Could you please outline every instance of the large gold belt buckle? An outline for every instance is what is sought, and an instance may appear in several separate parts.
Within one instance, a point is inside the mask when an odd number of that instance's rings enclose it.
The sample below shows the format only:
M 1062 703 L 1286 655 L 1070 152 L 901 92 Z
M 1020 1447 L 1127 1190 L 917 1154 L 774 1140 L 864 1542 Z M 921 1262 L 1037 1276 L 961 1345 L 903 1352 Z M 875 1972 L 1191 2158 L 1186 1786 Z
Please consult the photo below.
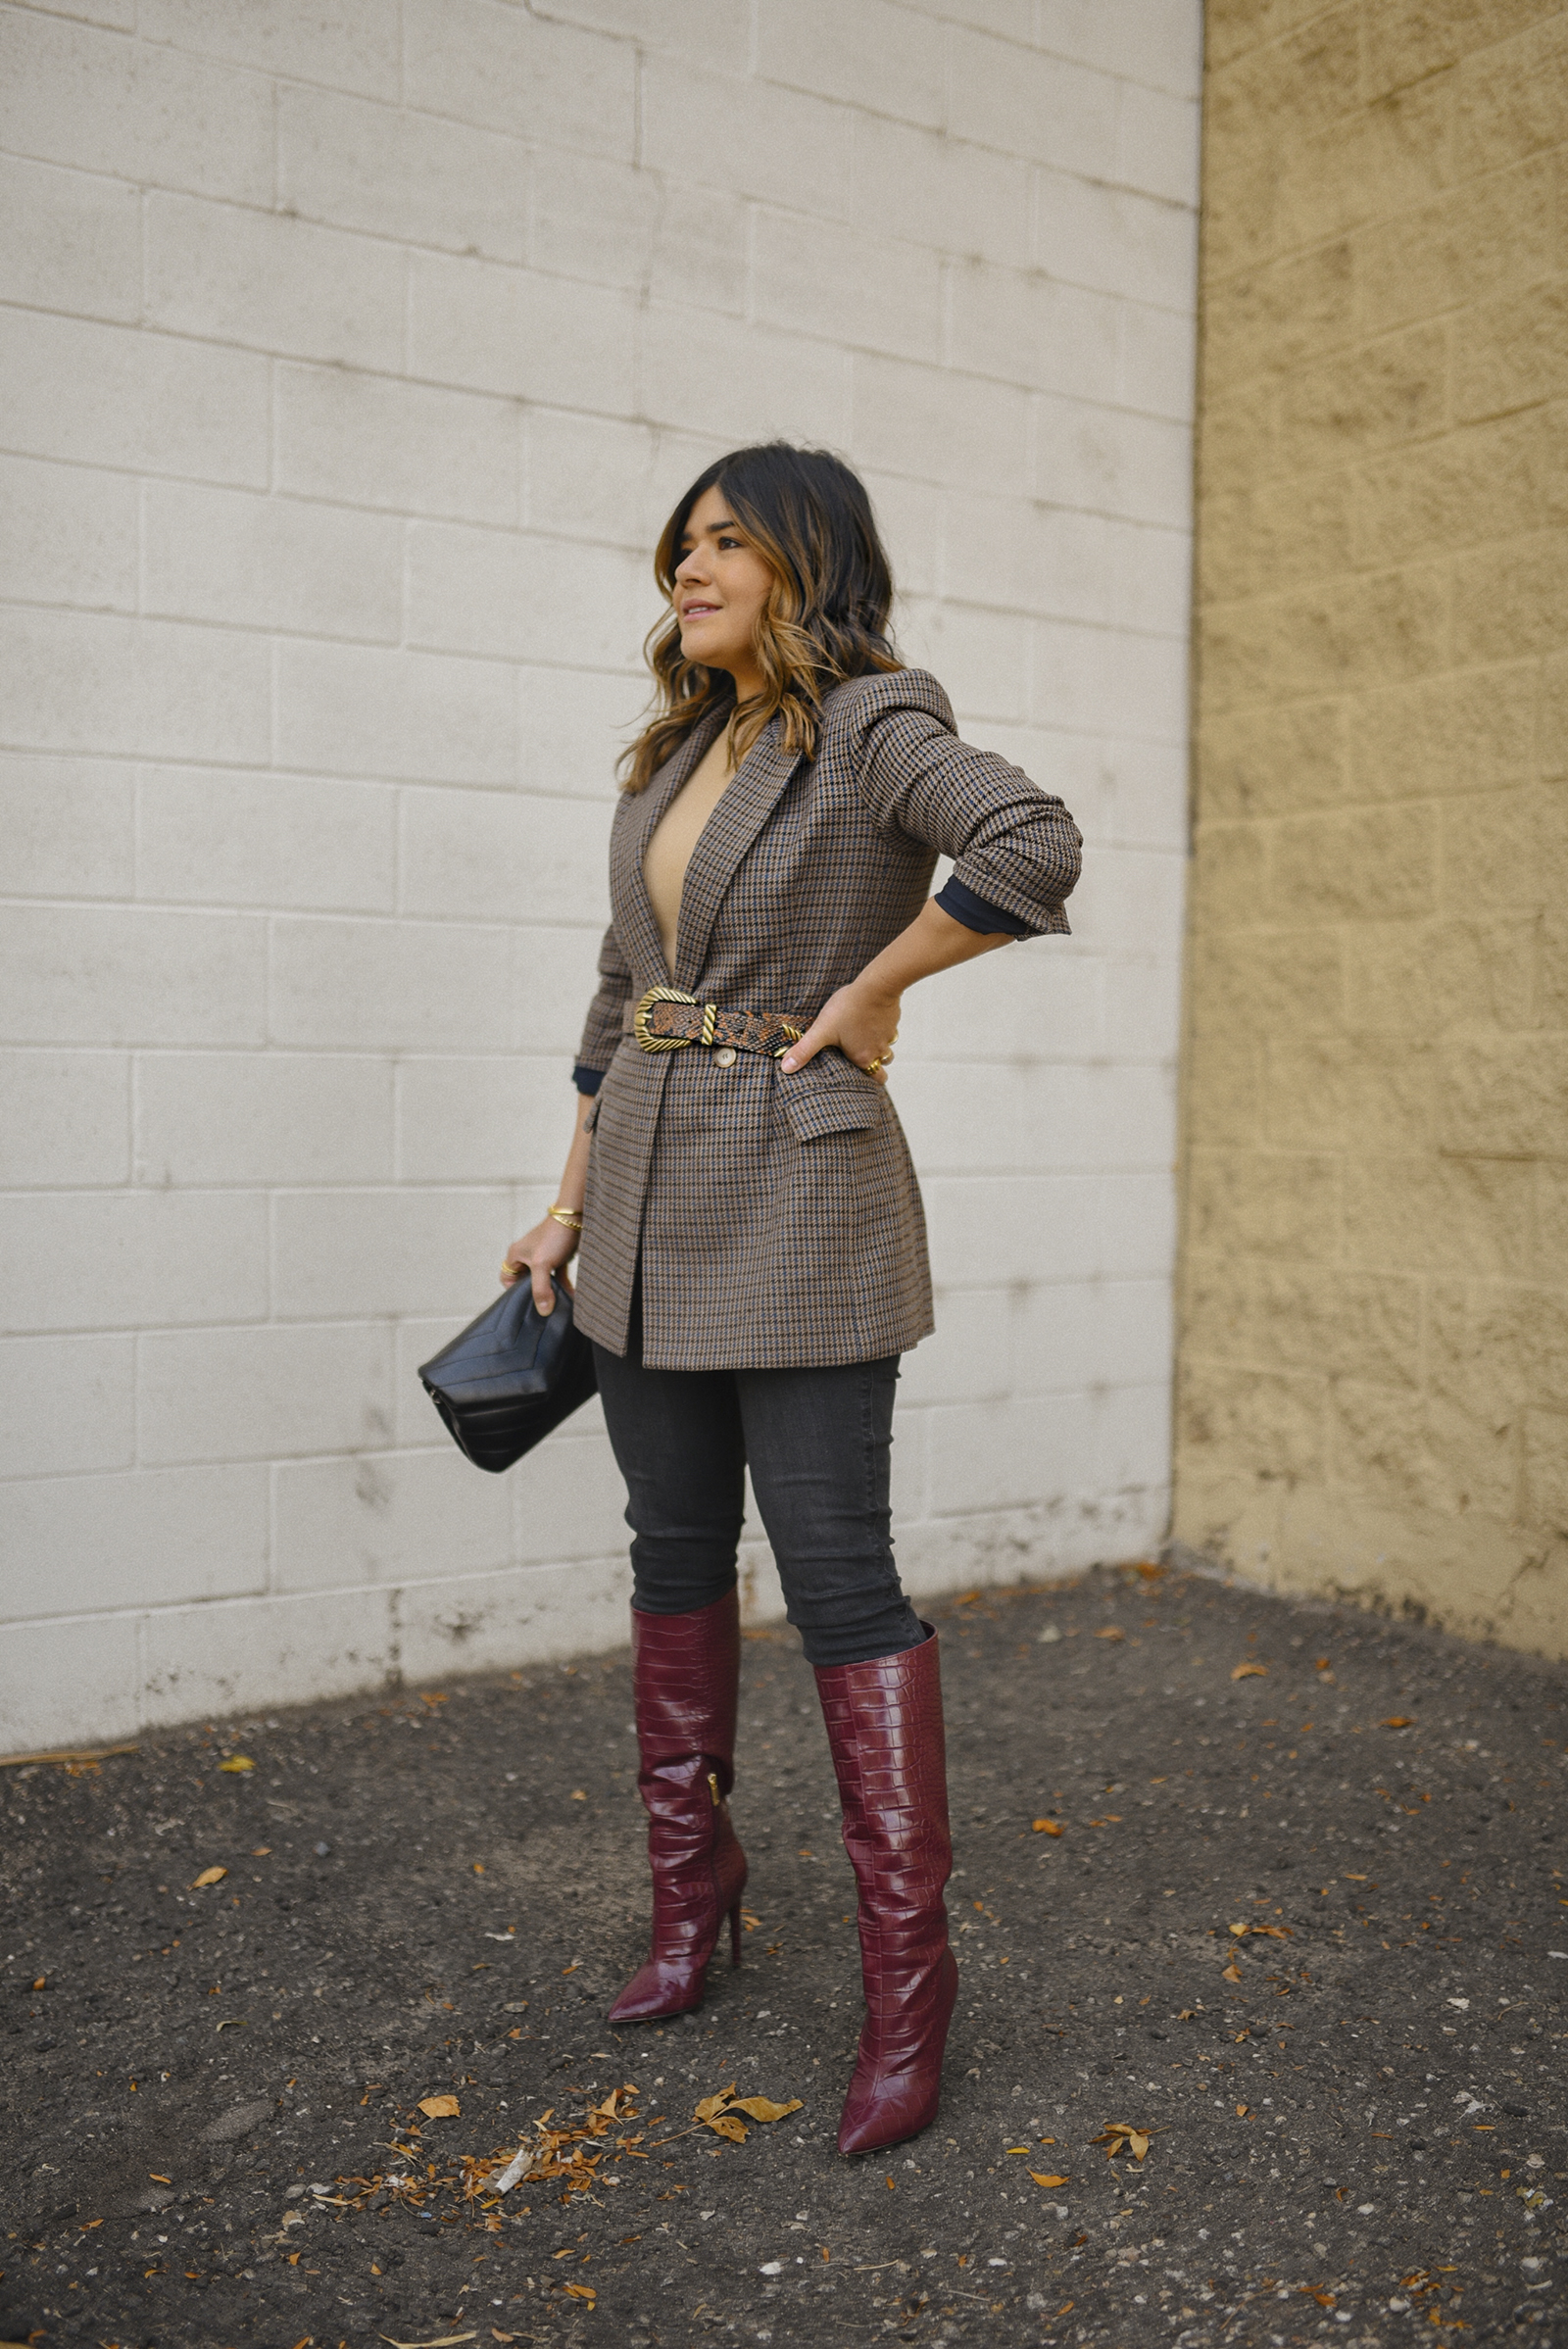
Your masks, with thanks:
M 700 999 L 686 992 L 663 986 L 655 986 L 646 993 L 636 1005 L 633 1022 L 635 1038 L 640 1048 L 649 1052 L 666 1052 L 682 1049 L 695 1041 L 710 1047 L 713 1042 L 717 1007 L 711 1003 L 704 1004 L 702 1029 L 699 1037 L 663 1036 L 653 1033 L 649 1025 L 651 1007 L 662 1001 L 697 1006 Z

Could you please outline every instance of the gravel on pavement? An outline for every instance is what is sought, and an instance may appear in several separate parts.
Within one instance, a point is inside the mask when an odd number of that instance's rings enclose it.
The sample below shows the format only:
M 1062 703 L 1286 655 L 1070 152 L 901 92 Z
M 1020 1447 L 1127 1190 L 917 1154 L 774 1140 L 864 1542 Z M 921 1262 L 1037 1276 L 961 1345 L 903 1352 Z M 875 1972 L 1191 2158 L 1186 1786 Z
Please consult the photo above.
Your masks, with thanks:
M 451 2340 L 671 2349 L 702 2341 L 1103 2344 L 1568 2342 L 1568 2175 L 1564 1997 L 1568 1982 L 1568 1673 L 1350 1610 L 1270 1597 L 1175 1563 L 965 1594 L 939 1606 L 956 1859 L 949 1901 L 962 1976 L 939 2121 L 923 2138 L 851 2164 L 833 2146 L 860 2015 L 853 1886 L 811 1675 L 787 1630 L 747 1635 L 734 1818 L 751 1863 L 743 1967 L 716 1958 L 703 2011 L 665 2027 L 609 2027 L 609 2001 L 644 1954 L 648 1899 L 626 1653 L 432 1685 L 145 1736 L 131 1752 L 0 1770 L 5 2007 L 0 2337 L 133 2349 L 322 2349 Z

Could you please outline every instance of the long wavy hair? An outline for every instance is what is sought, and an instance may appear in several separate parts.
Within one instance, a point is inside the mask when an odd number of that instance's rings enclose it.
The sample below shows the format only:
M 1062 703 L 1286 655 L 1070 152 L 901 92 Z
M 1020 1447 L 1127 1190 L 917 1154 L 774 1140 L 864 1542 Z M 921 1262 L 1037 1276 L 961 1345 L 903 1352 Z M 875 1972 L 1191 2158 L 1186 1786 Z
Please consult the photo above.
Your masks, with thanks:
M 738 763 L 775 714 L 781 718 L 783 744 L 796 754 L 813 755 L 823 696 L 848 677 L 901 668 L 888 632 L 894 584 L 867 492 L 856 473 L 835 455 L 778 441 L 734 451 L 703 471 L 677 504 L 660 539 L 654 575 L 669 600 L 692 509 L 710 487 L 720 488 L 731 515 L 772 570 L 772 583 L 757 626 L 756 655 L 764 682 L 760 693 L 737 705 L 731 674 L 685 659 L 673 603 L 646 639 L 645 652 L 656 682 L 655 713 L 620 760 L 625 790 L 639 793 L 696 724 L 728 703 L 732 757 Z

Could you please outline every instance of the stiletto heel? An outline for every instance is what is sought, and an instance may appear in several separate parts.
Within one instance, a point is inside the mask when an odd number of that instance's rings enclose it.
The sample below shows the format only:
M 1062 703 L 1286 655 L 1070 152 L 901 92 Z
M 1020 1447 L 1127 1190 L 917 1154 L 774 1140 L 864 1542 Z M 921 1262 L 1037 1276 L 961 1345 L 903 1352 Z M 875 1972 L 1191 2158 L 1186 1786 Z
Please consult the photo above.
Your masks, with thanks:
M 729 1918 L 732 1959 L 732 1967 L 739 1967 L 742 1961 L 742 1922 L 740 1902 L 738 1900 L 729 1912 Z

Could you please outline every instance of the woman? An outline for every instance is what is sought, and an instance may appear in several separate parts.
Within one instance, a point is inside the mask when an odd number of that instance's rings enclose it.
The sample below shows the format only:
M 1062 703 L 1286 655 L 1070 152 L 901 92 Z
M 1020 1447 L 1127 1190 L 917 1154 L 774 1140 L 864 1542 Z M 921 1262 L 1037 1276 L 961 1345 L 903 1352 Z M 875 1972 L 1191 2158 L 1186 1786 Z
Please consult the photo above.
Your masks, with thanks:
M 575 1071 L 580 1112 L 555 1207 L 507 1252 L 505 1282 L 529 1271 L 540 1312 L 580 1245 L 575 1318 L 593 1343 L 606 1424 L 629 1493 L 636 1713 L 654 1891 L 652 1953 L 611 2012 L 615 2021 L 662 2018 L 696 2007 L 725 1913 L 736 1961 L 746 1862 L 728 1816 L 740 1665 L 736 1564 L 747 1462 L 787 1602 L 817 1679 L 858 1885 L 866 2018 L 838 2140 L 845 2154 L 885 2147 L 930 2125 L 956 1984 L 942 1894 L 951 1867 L 937 1640 L 901 1591 L 888 1526 L 891 1425 L 900 1355 L 933 1329 L 923 1214 L 908 1151 L 885 1087 L 906 988 L 1027 934 L 1067 931 L 1061 903 L 1078 877 L 1080 838 L 1064 808 L 1007 763 L 959 742 L 941 686 L 896 661 L 888 639 L 891 576 L 863 485 L 836 457 L 775 444 L 736 452 L 703 473 L 674 510 L 655 562 L 670 610 L 649 640 L 658 710 L 632 750 L 610 843 L 612 919 Z M 938 853 L 957 860 L 939 898 L 926 899 Z

